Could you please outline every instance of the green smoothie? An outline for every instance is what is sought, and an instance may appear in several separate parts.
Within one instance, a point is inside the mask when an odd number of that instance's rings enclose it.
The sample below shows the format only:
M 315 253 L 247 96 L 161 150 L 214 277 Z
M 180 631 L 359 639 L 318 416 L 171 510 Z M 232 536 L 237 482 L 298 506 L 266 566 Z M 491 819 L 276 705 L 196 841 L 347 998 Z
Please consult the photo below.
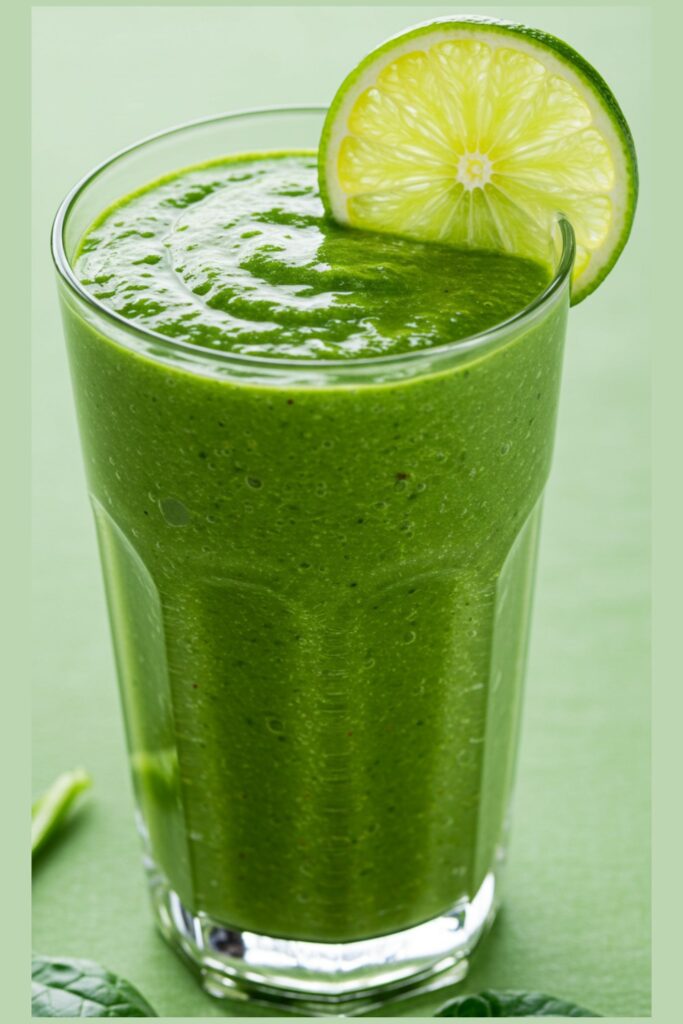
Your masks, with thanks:
M 149 347 L 119 344 L 65 302 L 67 334 L 87 469 L 101 547 L 139 809 L 153 861 L 186 908 L 231 928 L 290 938 L 336 943 L 386 934 L 429 920 L 476 893 L 496 863 L 503 839 L 513 771 L 540 501 L 550 465 L 567 303 L 566 296 L 497 345 L 462 340 L 508 320 L 539 297 L 551 279 L 547 267 L 509 255 L 456 249 L 338 227 L 323 217 L 313 155 L 291 153 L 226 160 L 178 172 L 124 199 L 101 216 L 83 240 L 74 271 L 90 295 L 140 329 L 168 338 Z M 405 358 L 405 372 L 388 372 L 386 356 Z M 453 350 L 445 361 L 430 355 L 449 343 Z M 360 359 L 373 364 L 354 379 Z

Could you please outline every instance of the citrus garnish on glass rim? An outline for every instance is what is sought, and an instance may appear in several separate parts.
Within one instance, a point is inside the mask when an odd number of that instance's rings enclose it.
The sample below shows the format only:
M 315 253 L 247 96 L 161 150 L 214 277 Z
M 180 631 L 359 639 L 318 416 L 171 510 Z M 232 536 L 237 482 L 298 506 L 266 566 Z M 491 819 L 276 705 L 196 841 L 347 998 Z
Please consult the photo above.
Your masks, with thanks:
M 327 114 L 319 150 L 320 190 L 328 215 L 350 226 L 461 246 L 507 251 L 537 259 L 545 258 L 558 213 L 564 214 L 574 227 L 577 249 L 572 281 L 572 303 L 577 303 L 597 287 L 615 263 L 628 238 L 636 206 L 638 179 L 635 149 L 629 128 L 613 94 L 598 72 L 567 44 L 544 32 L 487 18 L 463 17 L 436 20 L 400 33 L 369 54 L 341 85 Z

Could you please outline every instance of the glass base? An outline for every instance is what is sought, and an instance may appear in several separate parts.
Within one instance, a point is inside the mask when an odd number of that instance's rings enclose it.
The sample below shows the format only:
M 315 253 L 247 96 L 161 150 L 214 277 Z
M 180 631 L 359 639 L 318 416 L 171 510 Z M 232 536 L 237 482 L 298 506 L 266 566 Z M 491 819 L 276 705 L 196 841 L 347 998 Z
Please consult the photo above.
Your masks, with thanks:
M 496 878 L 489 873 L 472 901 L 461 901 L 439 917 L 403 931 L 372 939 L 336 944 L 282 939 L 240 930 L 200 913 L 191 915 L 151 860 L 146 861 L 156 919 L 163 936 L 199 977 L 203 988 L 214 997 L 246 999 L 272 1004 L 277 1003 L 291 1011 L 320 1016 L 353 1016 L 392 1001 L 441 988 L 461 980 L 468 971 L 468 957 L 494 918 Z

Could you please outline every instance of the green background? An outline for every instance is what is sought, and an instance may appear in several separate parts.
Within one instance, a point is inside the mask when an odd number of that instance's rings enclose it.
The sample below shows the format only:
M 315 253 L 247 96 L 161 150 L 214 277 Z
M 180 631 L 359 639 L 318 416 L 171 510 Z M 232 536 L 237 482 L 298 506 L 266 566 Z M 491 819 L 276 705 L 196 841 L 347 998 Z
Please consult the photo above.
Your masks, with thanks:
M 581 1002 L 608 1016 L 645 1016 L 649 1011 L 649 699 L 648 667 L 649 367 L 648 203 L 649 17 L 642 8 L 507 8 L 485 10 L 547 29 L 566 39 L 600 69 L 616 92 L 635 134 L 645 183 L 633 239 L 611 278 L 583 305 L 572 311 L 554 470 L 547 497 L 505 909 L 474 962 L 466 985 L 543 989 Z M 47 243 L 50 218 L 68 187 L 97 161 L 136 138 L 176 122 L 225 109 L 271 103 L 326 102 L 347 70 L 377 41 L 408 24 L 458 8 L 404 6 L 373 8 L 55 8 L 34 10 L 33 116 L 34 152 L 33 402 L 34 414 L 34 785 L 38 792 L 62 769 L 81 763 L 93 773 L 96 785 L 90 804 L 61 843 L 41 858 L 34 876 L 33 946 L 40 952 L 97 958 L 138 984 L 162 1015 L 215 1016 L 250 1012 L 250 1007 L 212 1002 L 153 933 L 143 885 L 95 544 L 84 484 Z M 407 1008 L 416 1016 L 431 1012 L 424 1000 Z

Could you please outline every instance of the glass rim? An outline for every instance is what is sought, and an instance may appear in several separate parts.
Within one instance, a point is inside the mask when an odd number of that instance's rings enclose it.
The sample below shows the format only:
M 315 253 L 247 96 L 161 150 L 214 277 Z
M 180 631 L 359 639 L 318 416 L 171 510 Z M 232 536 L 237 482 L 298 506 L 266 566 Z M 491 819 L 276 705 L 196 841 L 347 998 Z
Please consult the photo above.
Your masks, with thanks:
M 110 167 L 154 143 L 181 133 L 220 122 L 282 114 L 326 114 L 329 108 L 324 105 L 264 106 L 225 112 L 187 121 L 148 135 L 115 152 L 95 166 L 76 183 L 60 203 L 51 227 L 51 254 L 57 273 L 72 293 L 100 317 L 117 328 L 153 344 L 163 351 L 180 354 L 224 367 L 235 366 L 257 370 L 293 370 L 337 373 L 341 370 L 352 375 L 355 370 L 366 372 L 374 366 L 378 369 L 453 354 L 473 352 L 486 347 L 547 305 L 570 277 L 575 257 L 575 235 L 569 220 L 558 210 L 555 221 L 560 233 L 562 251 L 552 278 L 543 291 L 517 313 L 485 330 L 435 346 L 420 348 L 401 353 L 353 358 L 284 358 L 237 353 L 228 350 L 212 349 L 184 340 L 170 337 L 129 320 L 108 307 L 89 292 L 76 277 L 65 249 L 64 234 L 68 216 L 80 196 Z

